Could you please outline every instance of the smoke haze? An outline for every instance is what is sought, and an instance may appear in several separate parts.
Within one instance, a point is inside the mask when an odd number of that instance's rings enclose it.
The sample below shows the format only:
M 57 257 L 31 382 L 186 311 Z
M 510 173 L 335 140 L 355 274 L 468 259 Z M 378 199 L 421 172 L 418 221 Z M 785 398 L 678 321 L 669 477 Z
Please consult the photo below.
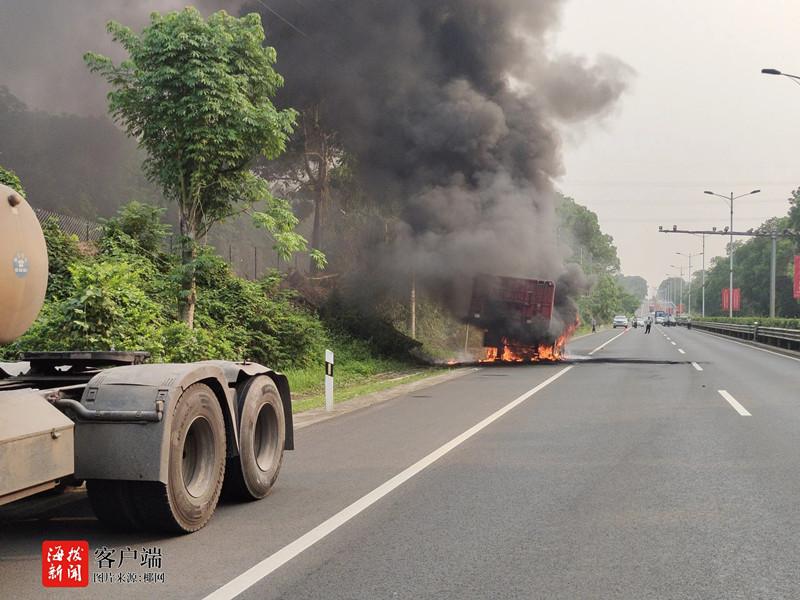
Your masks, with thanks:
M 625 90 L 631 70 L 615 59 L 601 56 L 594 64 L 581 57 L 552 54 L 547 35 L 557 27 L 563 0 L 404 0 L 400 2 L 368 0 L 273 0 L 247 3 L 202 1 L 196 4 L 204 13 L 224 7 L 230 13 L 261 11 L 269 43 L 278 49 L 278 71 L 287 79 L 279 104 L 300 109 L 319 102 L 325 126 L 337 132 L 344 148 L 355 157 L 365 190 L 379 203 L 401 207 L 392 247 L 377 251 L 371 270 L 393 281 L 415 271 L 419 285 L 446 300 L 456 312 L 464 311 L 472 276 L 479 272 L 570 281 L 568 289 L 579 287 L 574 274 L 567 275 L 555 245 L 552 179 L 562 172 L 559 129 L 608 113 Z M 99 2 L 91 0 L 6 0 L 0 10 L 0 82 L 31 106 L 49 111 L 101 115 L 106 109 L 103 84 L 84 67 L 81 54 L 91 49 L 120 58 L 104 27 L 110 18 L 140 30 L 151 11 L 179 10 L 185 3 L 179 0 Z

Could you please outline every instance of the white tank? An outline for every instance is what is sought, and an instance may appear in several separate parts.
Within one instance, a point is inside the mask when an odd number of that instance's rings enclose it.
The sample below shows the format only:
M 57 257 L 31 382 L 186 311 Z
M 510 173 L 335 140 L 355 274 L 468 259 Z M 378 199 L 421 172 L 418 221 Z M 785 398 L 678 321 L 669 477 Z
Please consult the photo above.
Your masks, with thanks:
M 48 261 L 46 243 L 38 220 L 32 208 L 20 194 L 7 186 L 0 184 L 0 343 L 4 344 L 13 341 L 25 332 L 35 320 L 43 304 L 48 280 Z

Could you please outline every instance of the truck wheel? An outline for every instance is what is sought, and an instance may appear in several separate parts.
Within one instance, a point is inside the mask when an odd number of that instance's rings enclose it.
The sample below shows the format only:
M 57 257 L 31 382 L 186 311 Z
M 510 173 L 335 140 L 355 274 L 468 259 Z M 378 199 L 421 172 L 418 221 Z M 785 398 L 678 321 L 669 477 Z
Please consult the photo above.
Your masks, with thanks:
M 242 500 L 256 500 L 265 497 L 270 491 L 277 478 L 281 466 L 285 442 L 285 416 L 279 392 L 273 380 L 269 376 L 260 375 L 247 381 L 240 392 L 239 455 L 229 459 L 226 472 L 225 491 L 226 496 Z
M 140 528 L 142 524 L 138 517 L 133 499 L 134 490 L 130 487 L 138 482 L 107 480 L 87 480 L 87 487 L 88 496 L 94 513 L 102 523 L 113 529 L 128 531 Z
M 224 477 L 226 449 L 224 417 L 217 398 L 206 384 L 196 383 L 187 388 L 179 398 L 172 416 L 168 470 L 168 483 L 154 482 L 136 482 L 136 503 L 145 527 L 187 534 L 202 528 L 212 516 L 218 501 Z

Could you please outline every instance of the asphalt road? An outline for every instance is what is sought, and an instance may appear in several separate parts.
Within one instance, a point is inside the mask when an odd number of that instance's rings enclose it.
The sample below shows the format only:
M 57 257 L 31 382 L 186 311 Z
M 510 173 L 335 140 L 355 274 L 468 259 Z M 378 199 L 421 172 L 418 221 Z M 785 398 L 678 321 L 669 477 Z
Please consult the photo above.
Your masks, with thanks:
M 655 327 L 649 336 L 638 330 L 600 332 L 574 341 L 569 348 L 571 359 L 559 365 L 484 367 L 466 376 L 297 431 L 296 451 L 287 454 L 275 492 L 259 503 L 221 505 L 208 527 L 192 535 L 174 538 L 107 533 L 90 516 L 82 500 L 48 520 L 0 525 L 0 598 L 60 597 L 40 585 L 40 547 L 43 539 L 88 539 L 91 546 L 121 552 L 156 546 L 162 553 L 163 583 L 93 583 L 64 597 L 227 598 L 240 591 L 243 598 L 726 598 L 800 598 L 800 469 L 800 408 L 796 392 L 800 377 L 799 361 L 700 332 Z

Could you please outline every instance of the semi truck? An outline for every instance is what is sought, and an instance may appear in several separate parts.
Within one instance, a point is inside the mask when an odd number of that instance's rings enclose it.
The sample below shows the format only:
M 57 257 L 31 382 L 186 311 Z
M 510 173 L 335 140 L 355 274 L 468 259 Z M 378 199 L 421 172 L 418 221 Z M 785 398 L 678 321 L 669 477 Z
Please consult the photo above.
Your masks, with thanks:
M 285 450 L 294 449 L 290 388 L 286 376 L 257 363 L 214 360 L 181 364 L 149 364 L 147 353 L 133 350 L 88 352 L 67 350 L 60 352 L 27 352 L 19 366 L 0 370 L 0 506 L 44 492 L 85 483 L 91 505 L 98 519 L 116 528 L 190 533 L 203 527 L 213 515 L 223 489 L 226 496 L 252 501 L 265 497 L 276 483 Z M 34 211 L 21 194 L 0 183 L 0 343 L 5 344 L 19 338 L 35 320 L 44 302 L 48 276 L 48 260 L 45 239 Z
M 540 346 L 552 346 L 556 340 L 550 329 L 555 297 L 555 285 L 553 281 L 481 274 L 475 277 L 467 322 L 484 330 L 484 346 L 488 348 L 494 357 L 503 357 L 505 349 L 511 349 L 514 355 L 523 357 L 536 359 Z

